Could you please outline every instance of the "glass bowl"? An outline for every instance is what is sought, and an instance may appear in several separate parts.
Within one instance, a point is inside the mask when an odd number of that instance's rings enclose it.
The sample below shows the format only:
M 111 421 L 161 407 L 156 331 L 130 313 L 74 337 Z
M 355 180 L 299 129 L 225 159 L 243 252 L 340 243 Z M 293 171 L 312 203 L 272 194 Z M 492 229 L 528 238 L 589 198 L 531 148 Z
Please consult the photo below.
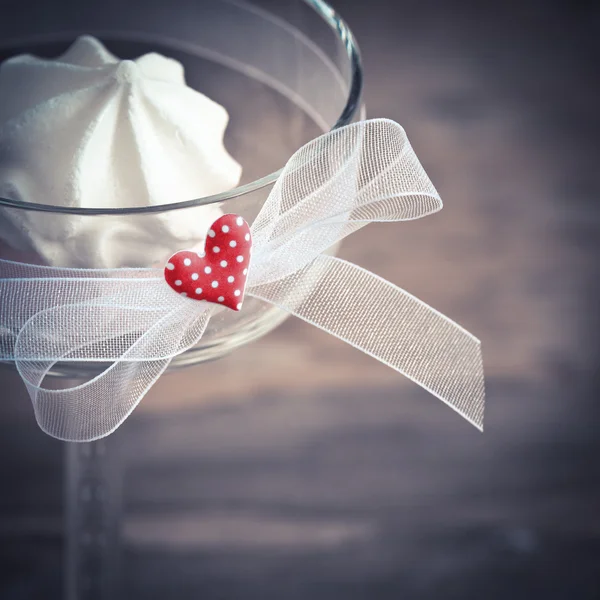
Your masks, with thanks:
M 187 84 L 224 106 L 231 117 L 224 141 L 228 152 L 244 167 L 239 187 L 205 198 L 173 198 L 173 203 L 158 206 L 84 209 L 27 203 L 0 197 L 0 220 L 15 211 L 35 211 L 47 219 L 76 219 L 106 228 L 122 218 L 143 229 L 145 220 L 176 211 L 183 219 L 196 219 L 216 204 L 226 213 L 239 213 L 251 224 L 267 197 L 284 164 L 297 149 L 320 134 L 363 118 L 361 102 L 362 73 L 358 49 L 346 24 L 332 8 L 320 0 L 211 0 L 173 0 L 162 2 L 107 0 L 86 2 L 34 0 L 27 11 L 4 14 L 0 24 L 0 60 L 26 52 L 45 57 L 54 57 L 65 51 L 77 36 L 88 33 L 100 39 L 112 53 L 126 60 L 153 51 L 179 60 L 184 66 Z M 271 330 L 288 315 L 282 311 L 252 298 L 247 298 L 242 312 L 222 311 L 211 321 L 199 345 L 173 359 L 174 368 L 215 358 Z M 23 262 L 40 262 L 36 254 L 1 244 L 0 257 Z M 81 374 L 80 366 L 58 365 L 52 373 Z M 165 253 L 165 260 L 182 247 L 171 247 Z M 151 266 L 137 262 L 129 267 Z

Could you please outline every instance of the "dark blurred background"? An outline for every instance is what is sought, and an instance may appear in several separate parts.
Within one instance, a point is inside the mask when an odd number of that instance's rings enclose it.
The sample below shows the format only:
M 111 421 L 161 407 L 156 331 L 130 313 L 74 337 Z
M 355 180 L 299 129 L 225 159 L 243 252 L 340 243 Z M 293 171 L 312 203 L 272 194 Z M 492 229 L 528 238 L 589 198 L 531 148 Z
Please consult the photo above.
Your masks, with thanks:
M 598 392 L 598 264 L 600 212 L 598 173 L 600 9 L 598 3 L 561 1 L 481 2 L 414 0 L 338 0 L 333 3 L 355 32 L 365 61 L 367 114 L 400 121 L 446 203 L 443 212 L 421 221 L 368 227 L 345 242 L 341 255 L 397 283 L 465 326 L 482 340 L 487 378 L 486 432 L 482 435 L 441 403 L 385 367 L 311 327 L 292 319 L 268 336 L 222 360 L 166 377 L 115 436 L 113 450 L 126 467 L 123 501 L 123 551 L 119 558 L 125 598 L 286 599 L 351 600 L 600 599 L 600 400 Z M 64 584 L 63 487 L 63 445 L 39 433 L 26 398 L 12 394 L 2 402 L 0 432 L 0 599 L 59 598 Z M 161 403 L 173 380 L 193 391 L 202 376 L 207 405 L 199 409 L 195 392 L 174 404 Z

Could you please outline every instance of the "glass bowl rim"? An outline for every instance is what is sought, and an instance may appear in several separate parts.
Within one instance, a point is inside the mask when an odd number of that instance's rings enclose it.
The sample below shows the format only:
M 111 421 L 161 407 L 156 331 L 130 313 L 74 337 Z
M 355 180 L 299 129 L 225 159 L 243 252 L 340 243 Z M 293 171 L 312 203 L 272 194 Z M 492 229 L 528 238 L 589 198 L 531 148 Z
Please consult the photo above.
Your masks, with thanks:
M 282 172 L 283 166 L 276 171 L 248 183 L 220 193 L 194 199 L 164 204 L 135 207 L 112 207 L 108 208 L 82 207 L 74 207 L 44 204 L 8 199 L 0 197 L 0 206 L 40 212 L 46 212 L 77 215 L 123 215 L 159 213 L 213 204 L 221 202 L 245 195 L 273 184 Z M 360 107 L 363 85 L 363 75 L 360 51 L 351 30 L 339 14 L 328 4 L 323 0 L 301 0 L 315 11 L 335 33 L 344 46 L 350 62 L 351 78 L 349 90 L 345 105 L 331 131 L 351 123 Z

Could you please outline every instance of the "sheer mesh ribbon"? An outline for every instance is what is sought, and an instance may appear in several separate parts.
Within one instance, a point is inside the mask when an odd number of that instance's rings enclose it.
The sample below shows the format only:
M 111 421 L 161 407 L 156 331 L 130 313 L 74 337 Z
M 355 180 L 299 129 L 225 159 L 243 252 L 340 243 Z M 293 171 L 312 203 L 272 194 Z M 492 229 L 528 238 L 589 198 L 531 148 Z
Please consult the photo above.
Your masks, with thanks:
M 248 279 L 247 294 L 279 307 L 341 339 L 400 372 L 437 396 L 479 428 L 483 425 L 484 390 L 480 342 L 460 326 L 395 285 L 351 263 L 322 253 L 340 240 L 370 222 L 411 220 L 431 214 L 442 207 L 441 200 L 415 155 L 401 127 L 392 121 L 378 119 L 350 125 L 321 136 L 300 149 L 289 161 L 252 226 L 253 252 Z M 38 423 L 49 435 L 69 441 L 88 441 L 110 434 L 124 421 L 176 355 L 199 343 L 211 315 L 222 308 L 205 302 L 188 299 L 173 292 L 164 281 L 162 269 L 68 269 L 39 266 L 0 260 L 0 361 L 14 361 L 30 395 Z M 55 363 L 106 363 L 104 370 L 92 379 L 65 389 L 50 389 L 47 375 Z

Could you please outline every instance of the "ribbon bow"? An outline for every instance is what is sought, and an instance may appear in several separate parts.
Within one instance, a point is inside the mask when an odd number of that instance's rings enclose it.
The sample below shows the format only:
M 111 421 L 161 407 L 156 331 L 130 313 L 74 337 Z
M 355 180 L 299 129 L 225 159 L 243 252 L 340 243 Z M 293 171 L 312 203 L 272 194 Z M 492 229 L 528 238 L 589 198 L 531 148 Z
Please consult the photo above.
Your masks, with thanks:
M 480 342 L 463 328 L 397 286 L 356 265 L 324 253 L 343 238 L 371 222 L 413 220 L 441 210 L 442 202 L 412 149 L 403 129 L 393 121 L 378 119 L 353 124 L 325 134 L 302 147 L 287 163 L 251 228 L 253 250 L 246 285 L 246 294 L 278 307 L 330 333 L 398 371 L 431 392 L 480 429 L 483 423 L 484 387 Z M 167 367 L 173 357 L 198 344 L 212 315 L 226 308 L 175 294 L 165 281 L 162 268 L 80 269 L 39 266 L 0 260 L 0 361 L 14 361 L 31 397 L 37 422 L 51 436 L 68 441 L 88 441 L 105 436 L 118 428 Z M 75 363 L 110 363 L 98 376 L 68 389 L 45 388 L 45 377 L 57 361 Z

